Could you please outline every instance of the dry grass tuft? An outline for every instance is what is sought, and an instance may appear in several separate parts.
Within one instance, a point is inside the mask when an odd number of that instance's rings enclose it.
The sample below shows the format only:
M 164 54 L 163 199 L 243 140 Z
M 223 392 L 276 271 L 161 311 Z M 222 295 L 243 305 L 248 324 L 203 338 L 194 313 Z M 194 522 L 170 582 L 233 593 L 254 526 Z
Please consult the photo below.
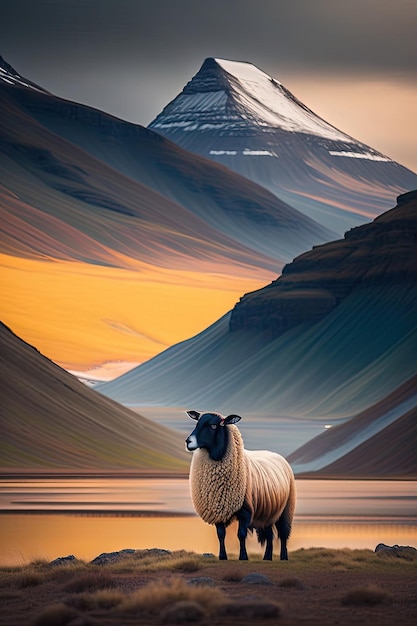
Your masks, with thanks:
M 99 590 L 100 589 L 105 589 L 117 586 L 111 574 L 106 571 L 101 570 L 99 571 L 87 572 L 78 577 L 71 579 L 64 587 L 66 591 L 78 593 L 82 592 Z
M 246 573 L 241 573 L 243 572 L 238 569 L 231 569 L 231 570 L 227 572 L 223 575 L 222 580 L 228 582 L 241 582 L 241 581 Z
M 186 557 L 171 562 L 167 565 L 170 569 L 182 572 L 190 573 L 198 571 L 201 567 L 201 563 L 199 557 Z
M 360 550 L 352 550 L 348 548 L 342 549 L 311 548 L 307 549 L 300 549 L 291 553 L 290 560 L 300 566 L 304 566 L 306 571 L 310 570 L 312 565 L 334 570 L 341 571 L 365 569 L 371 565 L 378 565 L 378 560 L 377 556 L 373 551 L 364 549 Z
M 53 582 L 63 584 L 68 581 L 69 581 L 77 576 L 82 577 L 88 570 L 88 565 L 82 561 L 77 563 L 69 563 L 58 565 L 52 567 L 48 564 L 39 566 L 38 571 L 42 572 L 45 577 L 45 579 Z
M 45 579 L 42 573 L 28 570 L 30 571 L 24 572 L 24 571 L 16 576 L 14 583 L 17 588 L 23 589 L 35 586 L 43 583 Z
M 106 609 L 106 610 L 114 608 L 118 606 L 124 601 L 126 597 L 123 593 L 113 589 L 103 589 L 91 594 L 85 593 L 76 594 L 67 599 L 65 603 L 69 606 L 73 607 L 81 611 L 87 611 L 101 609 Z
M 218 589 L 210 588 L 209 594 L 206 587 L 190 586 L 180 578 L 174 578 L 166 584 L 158 583 L 153 583 L 135 592 L 127 598 L 121 607 L 121 609 L 129 613 L 134 613 L 141 612 L 154 614 L 158 614 L 168 606 L 184 601 L 197 603 L 205 612 L 210 614 L 216 606 L 225 602 L 226 597 L 225 593 Z
M 358 549 L 351 551 L 351 556 L 352 560 L 356 563 L 368 563 L 372 561 L 376 560 L 376 556 L 374 552 L 370 550 L 364 549 Z
M 15 590 L 11 589 L 13 590 L 4 590 L 0 591 L 0 608 L 1 608 L 5 605 L 10 602 L 14 602 L 22 600 L 24 596 L 24 592 L 20 590 L 19 591 Z
M 155 572 L 165 570 L 177 570 L 185 572 L 187 571 L 192 572 L 200 569 L 202 560 L 199 556 L 194 553 L 181 550 L 170 553 L 158 552 L 155 553 L 151 550 L 142 550 L 115 563 L 106 565 L 105 567 L 115 573 L 127 574 Z
M 292 588 L 293 589 L 303 589 L 305 588 L 303 584 L 298 578 L 294 577 L 290 577 L 283 579 L 278 583 L 279 587 L 288 589 Z
M 62 603 L 52 605 L 43 610 L 41 614 L 34 620 L 34 626 L 65 626 L 79 616 L 79 613 L 74 609 Z
M 206 613 L 201 605 L 194 601 L 187 600 L 183 600 L 174 603 L 174 604 L 166 606 L 161 613 L 160 617 L 163 623 L 172 624 L 196 622 L 202 621 L 206 617 Z
M 273 601 L 252 599 L 254 600 L 242 600 L 230 602 L 230 601 L 218 606 L 217 611 L 217 615 L 225 617 L 234 617 L 235 619 L 248 620 L 256 619 L 261 620 L 276 619 L 282 616 L 282 609 L 280 605 Z
M 367 585 L 369 586 L 355 588 L 346 593 L 341 600 L 342 605 L 347 606 L 371 606 L 392 604 L 393 600 L 392 596 L 388 593 L 372 585 Z

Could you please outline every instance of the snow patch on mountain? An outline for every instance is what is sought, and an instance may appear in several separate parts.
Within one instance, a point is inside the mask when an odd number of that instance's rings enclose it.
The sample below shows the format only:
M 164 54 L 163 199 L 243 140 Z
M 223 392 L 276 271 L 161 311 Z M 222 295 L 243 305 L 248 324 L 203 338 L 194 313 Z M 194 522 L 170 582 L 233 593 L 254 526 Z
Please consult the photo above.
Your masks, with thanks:
M 234 156 L 238 154 L 242 154 L 244 156 L 270 156 L 275 157 L 279 156 L 276 153 L 269 150 L 257 150 L 245 149 L 241 151 L 240 150 L 220 149 L 215 150 L 210 150 L 209 153 L 210 155 L 219 156 Z
M 241 87 L 235 94 L 244 109 L 251 114 L 260 126 L 280 128 L 284 130 L 318 135 L 330 139 L 351 142 L 351 138 L 330 125 L 315 114 L 295 98 L 281 83 L 250 63 L 231 61 L 217 58 L 216 63 L 237 80 Z
M 0 81 L 8 84 L 14 86 L 18 85 L 35 90 L 35 91 L 44 92 L 46 91 L 35 84 L 19 75 L 13 67 L 9 64 L 0 56 Z
M 388 157 L 386 157 L 380 154 L 367 152 L 365 153 L 359 153 L 351 151 L 339 151 L 329 150 L 329 154 L 332 156 L 336 156 L 343 157 L 361 159 L 365 159 L 377 161 L 386 162 L 393 161 Z

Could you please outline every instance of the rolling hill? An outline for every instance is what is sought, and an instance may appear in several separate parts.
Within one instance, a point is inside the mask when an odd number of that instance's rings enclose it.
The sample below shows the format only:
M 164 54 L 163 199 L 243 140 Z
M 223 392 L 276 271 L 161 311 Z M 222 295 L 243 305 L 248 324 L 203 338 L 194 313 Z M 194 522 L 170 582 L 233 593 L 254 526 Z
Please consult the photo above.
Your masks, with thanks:
M 310 441 L 292 453 L 288 458 L 298 475 L 312 473 L 316 477 L 330 477 L 341 476 L 345 477 L 376 478 L 390 477 L 403 478 L 417 477 L 417 458 L 415 453 L 417 440 L 417 376 L 413 376 L 381 401 L 356 416 L 347 422 L 335 426 Z
M 101 471 L 127 470 L 139 472 L 171 472 L 187 473 L 190 457 L 185 451 L 183 439 L 178 433 L 157 425 L 94 391 L 55 364 L 17 336 L 6 326 L 0 322 L 0 379 L 2 404 L 1 417 L 0 471 L 28 470 L 66 470 Z

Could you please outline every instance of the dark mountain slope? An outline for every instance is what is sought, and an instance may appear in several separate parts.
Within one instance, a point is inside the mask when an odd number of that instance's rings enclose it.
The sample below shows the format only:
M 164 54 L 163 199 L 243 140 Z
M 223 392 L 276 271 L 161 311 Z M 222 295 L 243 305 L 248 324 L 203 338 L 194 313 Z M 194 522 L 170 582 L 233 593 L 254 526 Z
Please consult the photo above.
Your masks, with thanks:
M 121 402 L 135 405 L 194 406 L 226 412 L 257 412 L 274 416 L 310 417 L 324 419 L 350 417 L 384 397 L 417 371 L 415 356 L 417 349 L 417 287 L 399 286 L 386 290 L 382 287 L 358 288 L 338 307 L 314 325 L 301 325 L 272 340 L 266 331 L 252 330 L 229 332 L 227 316 L 199 335 L 173 347 L 111 382 L 99 385 L 97 390 Z
M 122 121 L 91 108 L 63 100 L 45 92 L 6 81 L 4 73 L 0 78 L 0 92 L 3 126 L 2 144 L 4 155 L 2 162 L 5 172 L 4 181 L 9 178 L 10 159 L 27 170 L 36 165 L 36 173 L 55 192 L 65 193 L 64 201 L 83 202 L 88 212 L 100 207 L 126 217 L 149 219 L 165 228 L 167 222 L 172 232 L 173 248 L 178 238 L 191 242 L 198 239 L 216 241 L 230 249 L 244 247 L 275 259 L 279 266 L 307 247 L 334 237 L 330 229 L 325 229 L 257 185 L 208 160 L 191 155 L 150 130 Z M 14 194 L 18 177 L 27 172 L 15 173 L 8 187 Z M 99 186 L 91 176 L 90 167 L 101 177 Z M 43 178 L 45 169 L 55 177 Z M 87 154 L 94 158 L 86 166 Z M 136 231 L 144 226 L 136 222 Z M 149 204 L 151 215 L 145 215 Z M 135 197 L 137 206 L 131 208 Z M 190 256 L 196 256 L 192 249 Z
M 39 353 L 35 348 L 22 341 L 4 325 L 0 323 L 0 381 L 2 398 L 0 460 L 1 469 L 62 469 L 105 470 L 128 469 L 135 471 L 151 470 L 156 471 L 187 471 L 189 458 L 184 449 L 183 438 L 173 431 L 155 424 L 104 397 L 82 383 Z
M 413 408 L 379 433 L 358 446 L 349 453 L 315 473 L 315 476 L 324 478 L 341 475 L 345 477 L 361 477 L 382 478 L 384 477 L 406 479 L 417 477 L 417 459 L 416 455 L 417 435 L 417 408 Z
M 275 262 L 247 248 L 234 239 L 209 226 L 206 221 L 185 208 L 106 165 L 72 143 L 64 140 L 35 121 L 6 97 L 1 103 L 7 114 L 0 118 L 2 189 L 2 233 L 3 251 L 12 254 L 37 257 L 45 255 L 57 258 L 76 258 L 93 263 L 128 266 L 130 258 L 170 267 L 187 267 L 189 256 L 204 258 L 221 260 L 225 257 L 250 266 L 257 257 L 261 264 L 275 266 Z
M 381 477 L 387 475 L 401 477 L 417 476 L 417 463 L 415 451 L 417 443 L 417 376 L 413 376 L 379 402 L 346 422 L 331 428 L 298 449 L 289 456 L 290 461 L 299 473 L 313 473 L 322 477 L 339 475 L 365 477 Z
M 372 285 L 394 286 L 402 283 L 412 285 L 417 283 L 417 192 L 410 192 L 399 197 L 397 207 L 376 218 L 372 223 L 353 229 L 346 233 L 344 239 L 320 246 L 298 257 L 284 268 L 281 276 L 266 287 L 245 295 L 232 311 L 230 330 L 256 328 L 270 331 L 274 337 L 303 322 L 312 323 L 324 317 L 337 306 L 357 287 Z
M 283 276 L 268 287 L 244 297 L 232 313 L 195 337 L 173 347 L 116 380 L 100 386 L 98 390 L 122 402 L 134 404 L 192 405 L 232 412 L 257 411 L 271 415 L 344 418 L 352 416 L 384 398 L 417 372 L 417 298 L 415 229 L 416 225 L 415 196 L 411 194 L 399 199 L 399 206 L 369 225 L 357 229 L 357 237 L 322 246 L 301 257 L 314 257 L 308 262 L 302 261 L 300 275 L 285 268 Z M 319 289 L 333 302 L 327 312 L 317 309 L 315 297 Z M 339 248 L 349 251 L 339 276 L 338 254 L 333 252 Z M 298 325 L 287 324 L 287 329 L 278 323 L 284 310 L 284 320 L 296 320 Z M 331 291 L 337 285 L 337 294 Z M 239 309 L 238 324 L 235 316 Z

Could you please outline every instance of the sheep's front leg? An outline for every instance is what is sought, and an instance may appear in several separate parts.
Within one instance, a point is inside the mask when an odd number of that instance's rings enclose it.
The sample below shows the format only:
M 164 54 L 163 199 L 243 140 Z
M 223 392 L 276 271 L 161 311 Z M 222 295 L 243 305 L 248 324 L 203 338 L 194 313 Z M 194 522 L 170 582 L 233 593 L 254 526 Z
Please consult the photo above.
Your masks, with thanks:
M 224 523 L 217 523 L 216 526 L 217 534 L 219 542 L 219 560 L 227 560 L 227 555 L 225 547 L 226 528 Z
M 250 525 L 252 516 L 250 510 L 244 506 L 243 506 L 237 514 L 238 524 L 238 535 L 240 546 L 239 560 L 248 560 L 248 557 L 246 549 L 246 540 L 248 529 Z

